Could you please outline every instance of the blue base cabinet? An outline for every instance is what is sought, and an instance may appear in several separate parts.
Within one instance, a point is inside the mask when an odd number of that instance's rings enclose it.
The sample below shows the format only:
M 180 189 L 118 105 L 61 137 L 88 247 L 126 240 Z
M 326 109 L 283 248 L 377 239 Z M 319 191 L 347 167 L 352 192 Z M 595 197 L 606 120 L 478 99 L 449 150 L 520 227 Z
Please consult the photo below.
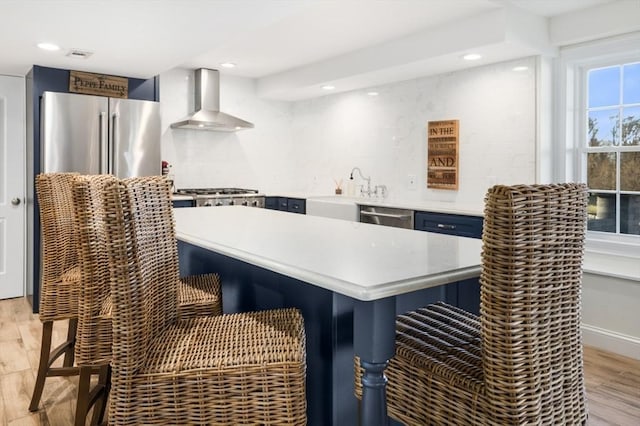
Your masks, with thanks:
M 302 214 L 306 214 L 306 199 L 271 196 L 267 196 L 269 197 L 265 197 L 265 208 L 275 210 L 285 211 Z
M 173 200 L 172 202 L 173 208 L 193 207 L 195 207 L 195 201 L 193 200 Z
M 480 239 L 482 235 L 483 218 L 478 216 L 472 216 L 431 212 L 424 212 L 420 211 L 415 213 L 415 225 L 414 229 L 422 231 L 439 233 Z M 446 294 L 445 298 L 446 302 L 452 305 L 457 306 L 467 311 L 475 314 L 479 314 L 480 306 L 480 289 L 479 278 L 472 278 L 448 285 L 446 288 Z

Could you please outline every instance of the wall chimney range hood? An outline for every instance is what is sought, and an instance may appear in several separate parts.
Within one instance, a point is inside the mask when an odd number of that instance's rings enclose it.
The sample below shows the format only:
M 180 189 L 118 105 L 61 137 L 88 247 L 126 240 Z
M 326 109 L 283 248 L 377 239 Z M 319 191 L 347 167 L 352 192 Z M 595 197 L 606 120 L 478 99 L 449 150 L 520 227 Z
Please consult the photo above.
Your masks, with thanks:
M 219 84 L 220 80 L 219 71 L 208 69 L 197 69 L 194 76 L 195 100 L 195 112 L 177 122 L 171 124 L 170 128 L 233 132 L 240 130 L 254 128 L 253 124 L 233 116 L 220 111 Z

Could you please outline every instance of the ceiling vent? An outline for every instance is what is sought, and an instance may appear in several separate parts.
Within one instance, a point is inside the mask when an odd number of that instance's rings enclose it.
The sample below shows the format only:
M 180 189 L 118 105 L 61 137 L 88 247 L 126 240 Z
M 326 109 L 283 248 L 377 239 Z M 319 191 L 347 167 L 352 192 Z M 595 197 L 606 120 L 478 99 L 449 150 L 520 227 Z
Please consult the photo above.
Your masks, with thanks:
M 70 49 L 66 55 L 67 56 L 73 58 L 82 59 L 86 59 L 90 57 L 93 53 L 93 52 L 81 50 L 79 49 Z

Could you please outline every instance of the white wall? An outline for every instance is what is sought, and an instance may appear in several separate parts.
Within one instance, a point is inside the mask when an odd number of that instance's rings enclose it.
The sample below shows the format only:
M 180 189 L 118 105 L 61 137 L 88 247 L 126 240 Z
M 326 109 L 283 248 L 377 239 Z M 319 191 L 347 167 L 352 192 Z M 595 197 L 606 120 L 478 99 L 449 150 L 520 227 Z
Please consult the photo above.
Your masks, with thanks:
M 640 360 L 640 281 L 589 273 L 585 273 L 583 279 L 583 290 L 582 294 L 583 304 L 583 337 L 585 344 L 597 347 Z
M 260 100 L 255 96 L 252 80 L 221 75 L 221 109 L 255 124 L 255 129 L 230 134 L 170 129 L 169 124 L 187 114 L 192 100 L 188 70 L 176 69 L 160 75 L 163 124 L 163 158 L 172 163 L 177 187 L 212 186 L 240 186 L 256 188 L 266 193 L 291 192 L 306 194 L 332 194 L 335 180 L 346 180 L 352 168 L 358 166 L 372 178 L 372 184 L 386 184 L 392 199 L 453 201 L 481 208 L 486 188 L 494 183 L 533 183 L 535 177 L 535 60 L 531 58 L 523 61 L 500 63 L 442 75 L 406 81 L 374 88 L 380 96 L 369 97 L 364 90 L 331 95 L 290 103 Z M 460 119 L 460 189 L 456 191 L 426 190 L 426 125 L 429 120 Z M 419 190 L 409 190 L 407 184 L 408 174 L 417 175 Z M 512 68 L 523 63 L 530 67 L 526 72 L 514 72 Z

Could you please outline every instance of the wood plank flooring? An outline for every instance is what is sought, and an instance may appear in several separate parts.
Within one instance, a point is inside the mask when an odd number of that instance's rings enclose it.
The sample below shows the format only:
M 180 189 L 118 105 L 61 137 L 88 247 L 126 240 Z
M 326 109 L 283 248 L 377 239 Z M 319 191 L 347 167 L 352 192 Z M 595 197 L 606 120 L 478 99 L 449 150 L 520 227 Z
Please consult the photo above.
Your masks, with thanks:
M 46 382 L 39 412 L 29 413 L 28 408 L 37 370 L 41 333 L 41 324 L 36 315 L 31 314 L 31 308 L 25 298 L 17 299 L 0 300 L 0 426 L 48 426 L 71 425 L 73 421 L 77 388 L 77 378 L 50 378 Z M 589 408 L 588 426 L 614 425 L 621 426 L 640 426 L 640 361 L 586 347 L 584 355 L 585 374 Z M 66 333 L 66 324 L 57 324 L 54 328 L 54 344 L 64 341 Z

